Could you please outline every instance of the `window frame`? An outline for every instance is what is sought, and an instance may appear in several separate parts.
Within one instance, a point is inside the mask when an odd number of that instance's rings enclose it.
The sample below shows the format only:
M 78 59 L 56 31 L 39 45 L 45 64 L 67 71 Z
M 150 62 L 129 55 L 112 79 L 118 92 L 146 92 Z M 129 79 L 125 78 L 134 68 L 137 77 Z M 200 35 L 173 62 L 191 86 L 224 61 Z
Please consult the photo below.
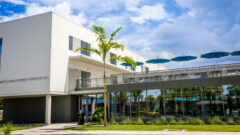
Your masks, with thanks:
M 72 36 L 69 36 L 69 47 L 68 47 L 70 51 L 73 51 L 73 37 Z M 72 41 L 70 42 L 70 41 Z M 71 45 L 70 44 L 71 43 Z M 71 39 L 71 40 L 70 40 Z
M 80 47 L 84 47 L 91 48 L 91 44 L 82 40 L 80 40 Z M 89 51 L 81 50 L 80 52 L 82 55 L 91 56 L 91 52 Z M 84 42 L 86 46 L 83 45 Z
M 115 56 L 116 56 L 116 54 L 111 52 L 110 53 L 110 64 L 117 65 L 117 59 L 115 58 L 116 59 L 111 59 L 111 57 Z M 112 55 L 113 56 L 111 56 L 111 55 Z
M 0 55 L 2 53 L 3 45 L 3 39 L 4 38 L 0 37 Z

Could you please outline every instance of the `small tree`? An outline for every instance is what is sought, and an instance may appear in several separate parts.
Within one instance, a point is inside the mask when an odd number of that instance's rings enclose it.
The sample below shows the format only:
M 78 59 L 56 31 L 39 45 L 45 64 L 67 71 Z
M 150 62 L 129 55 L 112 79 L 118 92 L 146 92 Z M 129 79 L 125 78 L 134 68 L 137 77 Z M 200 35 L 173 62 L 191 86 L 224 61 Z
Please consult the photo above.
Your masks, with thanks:
M 12 128 L 13 126 L 11 122 L 7 122 L 7 124 L 4 124 L 3 129 L 2 130 L 5 135 L 10 135 L 11 131 L 12 133 Z
M 106 104 L 107 99 L 106 80 L 106 57 L 110 50 L 114 49 L 119 50 L 119 49 L 123 51 L 124 49 L 124 45 L 120 44 L 119 43 L 114 41 L 115 34 L 116 35 L 122 28 L 120 27 L 113 32 L 111 34 L 109 40 L 107 37 L 104 28 L 100 26 L 92 25 L 93 29 L 91 30 L 98 36 L 97 41 L 99 42 L 98 47 L 98 49 L 94 48 L 81 47 L 75 50 L 75 52 L 82 50 L 88 51 L 92 53 L 94 53 L 100 56 L 101 57 L 103 57 L 103 70 L 104 68 L 103 74 L 104 92 L 104 125 L 106 128 L 107 122 L 107 113 L 106 115 L 107 109 L 107 102 Z M 122 56 L 118 55 L 120 56 L 114 56 L 110 59 L 117 59 L 120 61 L 122 61 L 132 65 L 133 69 L 134 68 L 136 67 L 136 63 L 131 57 L 127 56 L 122 57 Z

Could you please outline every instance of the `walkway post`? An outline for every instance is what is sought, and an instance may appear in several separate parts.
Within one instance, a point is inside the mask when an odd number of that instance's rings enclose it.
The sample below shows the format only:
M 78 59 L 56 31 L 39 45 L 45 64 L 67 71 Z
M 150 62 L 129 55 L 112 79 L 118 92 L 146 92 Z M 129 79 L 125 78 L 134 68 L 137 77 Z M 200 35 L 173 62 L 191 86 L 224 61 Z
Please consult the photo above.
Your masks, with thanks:
M 202 96 L 203 90 L 204 89 L 200 88 L 201 96 L 201 102 L 202 114 L 204 117 L 204 108 L 203 103 L 204 99 L 203 101 L 203 94 Z
M 111 116 L 110 111 L 110 106 L 111 96 L 111 92 L 109 91 L 107 91 L 107 121 L 110 120 L 110 114 Z
M 165 92 L 165 89 L 163 89 L 163 104 L 164 116 L 166 116 L 165 105 L 165 94 L 164 96 Z
M 51 123 L 51 106 L 52 102 L 51 95 L 49 94 L 46 95 L 45 110 L 45 123 L 46 125 L 50 125 Z
M 88 120 L 88 95 L 86 95 L 85 110 L 86 122 L 87 124 Z
M 94 97 L 92 97 L 91 100 L 91 112 L 92 114 L 95 110 L 96 106 L 96 101 Z
M 184 118 L 184 107 L 183 100 L 184 102 L 183 96 L 183 92 L 181 87 L 181 91 L 182 103 L 182 114 Z

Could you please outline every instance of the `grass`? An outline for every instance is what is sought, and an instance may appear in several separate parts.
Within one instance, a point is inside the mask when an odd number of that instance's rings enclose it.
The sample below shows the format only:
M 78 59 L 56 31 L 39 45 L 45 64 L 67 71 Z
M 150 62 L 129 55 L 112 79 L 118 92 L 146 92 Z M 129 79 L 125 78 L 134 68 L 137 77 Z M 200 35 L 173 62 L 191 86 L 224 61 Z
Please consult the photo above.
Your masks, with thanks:
M 103 127 L 103 125 L 92 125 L 90 126 L 81 126 L 69 128 L 66 129 L 69 130 L 115 130 L 140 131 L 161 131 L 165 129 L 184 129 L 188 131 L 203 131 L 228 132 L 240 132 L 240 125 L 108 125 L 107 127 Z
M 33 128 L 40 127 L 38 125 L 35 125 L 31 126 L 14 126 L 12 127 L 12 131 L 21 130 Z M 0 128 L 0 132 L 2 132 L 3 127 L 1 125 Z

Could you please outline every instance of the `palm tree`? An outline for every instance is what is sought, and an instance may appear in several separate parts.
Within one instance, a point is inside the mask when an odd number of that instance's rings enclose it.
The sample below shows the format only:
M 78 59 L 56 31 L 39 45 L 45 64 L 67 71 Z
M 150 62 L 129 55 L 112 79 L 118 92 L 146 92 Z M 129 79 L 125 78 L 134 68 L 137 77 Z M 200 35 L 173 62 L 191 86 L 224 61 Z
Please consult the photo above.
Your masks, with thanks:
M 232 85 L 227 87 L 227 91 L 228 89 L 229 93 L 233 93 L 233 95 L 236 95 L 237 103 L 237 107 L 239 110 L 240 106 L 240 85 L 238 84 L 236 85 Z
M 139 90 L 135 91 L 132 91 L 132 96 L 133 94 L 135 107 L 137 113 L 137 117 L 140 117 L 140 110 L 139 97 L 143 91 L 144 90 Z
M 114 41 L 114 38 L 117 33 L 123 28 L 121 27 L 120 27 L 113 32 L 111 34 L 109 40 L 108 37 L 106 35 L 105 30 L 104 28 L 100 26 L 92 25 L 93 29 L 91 30 L 98 36 L 97 41 L 99 42 L 98 47 L 98 49 L 94 48 L 80 47 L 74 51 L 76 52 L 80 50 L 83 50 L 88 51 L 92 53 L 94 53 L 100 56 L 101 57 L 103 57 L 103 70 L 104 68 L 103 75 L 104 93 L 104 125 L 106 128 L 107 122 L 107 99 L 106 80 L 106 57 L 110 50 L 114 49 L 123 51 L 124 49 L 124 45 L 120 44 L 119 43 Z M 127 56 L 121 57 L 123 56 L 116 56 L 116 55 L 111 58 L 112 59 L 117 59 L 117 60 L 125 62 L 132 65 L 133 69 L 134 68 L 136 67 L 136 63 L 131 57 Z

